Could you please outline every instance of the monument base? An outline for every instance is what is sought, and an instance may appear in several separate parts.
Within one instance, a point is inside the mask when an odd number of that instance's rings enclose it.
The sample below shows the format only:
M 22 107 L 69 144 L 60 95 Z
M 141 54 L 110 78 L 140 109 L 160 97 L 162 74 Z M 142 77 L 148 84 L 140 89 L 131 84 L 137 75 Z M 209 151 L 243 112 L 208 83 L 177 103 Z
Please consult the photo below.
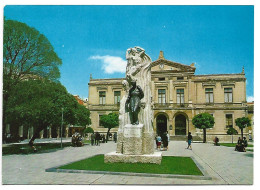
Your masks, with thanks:
M 160 152 L 155 152 L 152 154 L 134 155 L 127 155 L 119 153 L 113 152 L 105 154 L 104 158 L 104 162 L 107 163 L 116 163 L 120 162 L 125 163 L 148 163 L 161 164 L 162 157 L 162 153 Z

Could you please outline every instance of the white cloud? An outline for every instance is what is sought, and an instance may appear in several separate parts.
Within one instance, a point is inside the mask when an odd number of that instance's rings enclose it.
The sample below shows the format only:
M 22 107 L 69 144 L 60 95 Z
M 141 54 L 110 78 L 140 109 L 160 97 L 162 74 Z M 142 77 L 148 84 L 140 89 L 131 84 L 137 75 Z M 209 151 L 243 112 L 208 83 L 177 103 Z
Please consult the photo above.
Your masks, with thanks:
M 123 60 L 121 57 L 111 56 L 110 55 L 102 56 L 96 55 L 98 56 L 91 56 L 90 59 L 97 60 L 101 60 L 103 63 L 102 69 L 106 72 L 104 73 L 112 74 L 116 72 L 123 73 L 127 72 L 126 71 L 126 69 L 127 61 Z
M 247 102 L 251 102 L 254 101 L 254 97 L 252 96 L 248 96 L 247 98 Z

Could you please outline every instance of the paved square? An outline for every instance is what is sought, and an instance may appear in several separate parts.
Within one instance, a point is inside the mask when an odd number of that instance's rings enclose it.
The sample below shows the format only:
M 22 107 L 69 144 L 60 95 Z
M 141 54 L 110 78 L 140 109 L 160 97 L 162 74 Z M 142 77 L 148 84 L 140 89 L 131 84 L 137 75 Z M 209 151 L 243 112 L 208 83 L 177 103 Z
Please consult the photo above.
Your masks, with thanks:
M 103 154 L 115 151 L 117 145 L 113 142 L 106 143 L 99 146 L 93 146 L 87 145 L 83 147 L 68 147 L 58 151 L 48 153 L 24 155 L 12 155 L 2 156 L 2 183 L 5 184 L 174 184 L 253 184 L 253 152 L 236 152 L 233 148 L 221 146 L 216 147 L 212 144 L 194 143 L 192 145 L 192 150 L 185 149 L 187 146 L 186 142 L 180 141 L 171 141 L 169 145 L 169 151 L 162 151 L 163 156 L 193 156 L 198 163 L 203 167 L 212 178 L 212 180 L 200 180 L 188 179 L 166 178 L 131 176 L 110 175 L 104 174 L 89 174 L 67 173 L 63 173 L 45 172 L 45 169 L 65 164 L 98 154 Z

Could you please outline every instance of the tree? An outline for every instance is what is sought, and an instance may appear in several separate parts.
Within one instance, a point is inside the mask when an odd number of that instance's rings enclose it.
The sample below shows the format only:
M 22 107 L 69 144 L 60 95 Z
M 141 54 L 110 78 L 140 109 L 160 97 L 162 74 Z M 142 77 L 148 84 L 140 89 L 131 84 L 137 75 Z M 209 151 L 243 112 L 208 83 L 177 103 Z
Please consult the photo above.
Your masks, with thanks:
M 251 126 L 251 120 L 247 117 L 243 117 L 241 118 L 237 118 L 235 121 L 236 125 L 240 128 L 241 132 L 241 136 L 243 140 L 243 130 L 246 126 L 247 127 Z
M 71 124 L 76 125 L 81 124 L 85 126 L 91 124 L 90 117 L 89 119 L 90 114 L 89 110 L 79 104 L 72 95 L 67 92 L 66 88 L 59 83 L 46 80 L 26 80 L 28 81 L 23 81 L 17 84 L 14 91 L 17 93 L 11 94 L 7 106 L 6 105 L 7 111 L 6 109 L 7 122 L 12 125 L 37 126 L 35 133 L 31 140 L 32 144 L 34 140 L 39 132 L 49 126 L 56 127 L 61 127 L 61 119 L 62 111 L 64 116 L 64 124 Z
M 101 125 L 108 129 L 106 140 L 108 140 L 108 136 L 111 129 L 112 128 L 113 128 L 119 125 L 119 115 L 115 113 L 110 113 L 107 115 L 102 115 L 100 119 L 100 121 Z
M 206 130 L 207 128 L 211 128 L 213 127 L 215 122 L 214 121 L 214 117 L 208 113 L 200 113 L 193 117 L 192 122 L 192 123 L 196 128 L 203 129 L 203 143 L 207 142 L 206 141 Z
M 17 21 L 4 19 L 3 59 L 3 130 L 5 133 L 6 119 L 6 107 L 9 98 L 16 85 L 23 80 L 31 78 L 36 79 L 44 79 L 46 78 L 50 80 L 55 81 L 60 77 L 60 73 L 58 68 L 62 63 L 61 59 L 56 54 L 53 47 L 49 41 L 45 36 L 35 29 L 23 23 Z
M 233 143 L 233 135 L 239 134 L 238 133 L 238 131 L 232 127 L 230 127 L 227 132 L 228 135 L 232 135 L 232 145 Z
M 94 132 L 93 128 L 89 127 L 85 128 L 83 132 L 84 134 L 84 135 L 88 133 L 94 133 Z

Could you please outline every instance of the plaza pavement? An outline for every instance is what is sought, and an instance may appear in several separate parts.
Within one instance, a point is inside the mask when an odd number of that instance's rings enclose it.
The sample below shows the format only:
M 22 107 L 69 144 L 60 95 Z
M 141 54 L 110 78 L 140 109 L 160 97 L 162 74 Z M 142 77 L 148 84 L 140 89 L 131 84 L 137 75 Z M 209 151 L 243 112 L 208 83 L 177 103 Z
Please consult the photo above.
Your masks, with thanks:
M 119 175 L 99 174 L 67 173 L 45 172 L 45 169 L 69 163 L 75 161 L 81 160 L 87 157 L 93 156 L 97 154 L 102 154 L 115 151 L 117 145 L 113 142 L 106 143 L 99 146 L 92 146 L 88 145 L 81 147 L 67 147 L 62 150 L 59 150 L 55 152 L 36 154 L 24 155 L 12 155 L 2 156 L 2 184 L 148 184 L 146 185 L 155 184 L 163 185 L 186 184 L 253 184 L 253 152 L 236 152 L 233 148 L 221 146 L 213 146 L 213 144 L 207 143 L 192 143 L 192 150 L 184 149 L 187 147 L 187 143 L 182 141 L 171 141 L 169 145 L 169 151 L 162 151 L 163 155 L 168 156 L 192 156 L 206 171 L 213 180 L 203 180 L 187 179 L 169 178 L 153 177 L 131 176 Z

